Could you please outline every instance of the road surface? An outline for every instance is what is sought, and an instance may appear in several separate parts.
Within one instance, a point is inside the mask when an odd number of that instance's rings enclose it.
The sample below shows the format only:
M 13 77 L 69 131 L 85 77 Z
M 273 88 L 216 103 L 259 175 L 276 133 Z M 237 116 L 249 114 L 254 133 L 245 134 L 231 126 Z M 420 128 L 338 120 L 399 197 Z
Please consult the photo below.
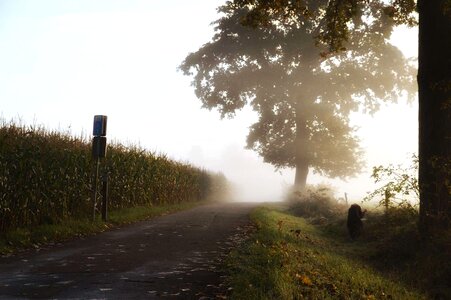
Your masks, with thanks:
M 256 204 L 244 203 L 230 203 L 228 204 L 211 204 L 123 227 L 83 239 L 79 239 L 38 252 L 27 252 L 11 257 L 0 258 L 0 299 L 158 299 L 162 298 L 189 299 L 216 299 L 227 293 L 227 288 L 223 283 L 225 275 L 220 267 L 221 260 L 243 239 L 250 227 L 248 214 Z

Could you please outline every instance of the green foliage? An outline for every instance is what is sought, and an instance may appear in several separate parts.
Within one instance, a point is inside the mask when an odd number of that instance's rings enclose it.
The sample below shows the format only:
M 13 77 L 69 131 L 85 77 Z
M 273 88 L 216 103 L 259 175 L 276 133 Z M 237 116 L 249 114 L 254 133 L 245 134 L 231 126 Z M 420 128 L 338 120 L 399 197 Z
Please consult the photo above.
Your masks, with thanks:
M 417 25 L 416 4 L 416 0 L 392 0 L 388 1 L 342 0 L 323 1 L 319 0 L 285 0 L 277 1 L 255 0 L 233 0 L 226 3 L 229 7 L 235 9 L 247 7 L 248 11 L 241 21 L 241 24 L 255 28 L 260 26 L 267 27 L 273 24 L 284 27 L 291 27 L 303 22 L 314 20 L 318 25 L 316 38 L 317 42 L 326 45 L 329 53 L 345 50 L 350 39 L 354 29 L 362 24 L 359 18 L 363 13 L 371 13 L 369 18 L 376 22 L 389 20 L 397 25 L 404 24 L 411 26 Z
M 386 210 L 398 206 L 403 209 L 416 211 L 416 206 L 418 205 L 419 197 L 418 172 L 418 156 L 412 155 L 412 164 L 408 167 L 404 167 L 400 165 L 396 166 L 391 165 L 373 167 L 373 171 L 371 176 L 375 182 L 382 185 L 367 195 L 364 199 L 364 201 L 378 200 L 379 205 L 385 207 Z
M 353 244 L 339 240 L 335 237 L 325 237 L 318 227 L 310 225 L 304 220 L 269 208 L 259 208 L 250 216 L 257 227 L 257 232 L 237 250 L 233 252 L 228 261 L 229 269 L 231 273 L 230 282 L 233 289 L 231 299 L 425 299 L 426 297 L 412 288 L 408 288 L 358 261 L 350 250 L 354 250 Z
M 3 123 L 0 129 L 0 232 L 13 228 L 30 227 L 40 224 L 58 224 L 69 218 L 86 218 L 92 215 L 93 204 L 91 199 L 93 166 L 90 142 L 84 139 L 57 132 L 49 132 L 42 128 L 21 126 Z M 220 198 L 219 192 L 225 192 L 227 183 L 222 174 L 213 174 L 195 167 L 170 160 L 163 155 L 158 155 L 136 147 L 127 147 L 114 143 L 109 145 L 104 165 L 109 174 L 109 208 L 112 210 L 137 206 L 150 206 Z
M 417 225 L 418 221 L 418 211 L 413 210 L 409 207 L 401 206 L 397 206 L 389 209 L 385 214 L 378 211 L 371 211 L 367 212 L 366 219 L 364 223 L 364 233 L 360 241 L 374 245 L 374 249 L 372 250 L 370 255 L 378 260 L 379 263 L 400 265 L 414 257 L 416 250 L 420 245 Z

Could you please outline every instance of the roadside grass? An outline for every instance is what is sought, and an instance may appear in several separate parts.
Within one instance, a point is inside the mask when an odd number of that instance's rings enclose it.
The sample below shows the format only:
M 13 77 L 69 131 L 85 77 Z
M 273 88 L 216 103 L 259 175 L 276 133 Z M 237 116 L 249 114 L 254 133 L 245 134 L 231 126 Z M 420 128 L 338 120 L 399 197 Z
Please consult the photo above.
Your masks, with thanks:
M 417 226 L 418 215 L 409 208 L 401 207 L 394 207 L 385 212 L 372 210 L 367 213 L 362 236 L 356 241 L 350 244 L 346 226 L 346 221 L 344 217 L 333 220 L 323 226 L 317 227 L 323 237 L 334 240 L 340 243 L 349 243 L 350 247 L 341 247 L 337 249 L 342 255 L 351 256 L 379 271 L 386 277 L 403 283 L 408 286 L 412 286 L 428 294 L 429 299 L 451 299 L 451 230 L 441 232 L 427 241 L 421 238 Z
M 6 255 L 30 248 L 38 248 L 71 239 L 77 237 L 90 235 L 102 232 L 111 228 L 139 221 L 146 220 L 178 211 L 189 209 L 207 202 L 198 200 L 197 202 L 187 202 L 176 204 L 166 204 L 155 206 L 140 206 L 112 211 L 108 216 L 108 220 L 103 222 L 99 215 L 94 222 L 90 219 L 69 219 L 60 224 L 45 224 L 29 228 L 19 228 L 0 234 L 0 255 Z
M 280 208 L 266 206 L 258 208 L 252 213 L 251 218 L 258 230 L 250 237 L 248 241 L 232 252 L 227 261 L 227 267 L 230 274 L 229 283 L 232 288 L 231 299 L 426 299 L 426 296 L 410 286 L 404 285 L 371 267 L 353 254 L 360 252 L 362 245 L 350 242 L 340 235 L 335 236 L 329 232 L 322 231 L 320 226 L 311 225 L 304 219 L 282 212 Z

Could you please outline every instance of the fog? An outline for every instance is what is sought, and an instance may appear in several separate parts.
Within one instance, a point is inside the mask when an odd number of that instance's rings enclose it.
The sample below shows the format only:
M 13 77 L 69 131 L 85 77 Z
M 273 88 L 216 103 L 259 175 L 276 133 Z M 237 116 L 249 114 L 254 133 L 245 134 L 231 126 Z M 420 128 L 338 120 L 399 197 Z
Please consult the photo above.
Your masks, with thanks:
M 197 165 L 204 166 L 208 165 L 211 169 L 224 173 L 231 182 L 232 188 L 232 201 L 276 201 L 280 200 L 285 189 L 290 186 L 291 180 L 286 182 L 286 178 L 279 173 L 275 172 L 273 167 L 268 164 L 264 164 L 260 158 L 253 152 L 249 150 L 243 150 L 242 145 L 236 144 L 230 144 L 214 157 L 204 154 L 200 147 L 193 147 L 192 151 L 189 156 L 189 161 Z
M 371 178 L 372 166 L 392 164 L 396 165 L 401 164 L 408 166 L 411 162 L 411 155 L 417 152 L 417 135 L 418 127 L 416 103 L 408 103 L 402 101 L 397 104 L 384 105 L 374 116 L 355 113 L 352 117 L 353 125 L 358 126 L 357 132 L 361 140 L 361 145 L 365 152 L 366 165 L 360 174 L 345 181 L 343 180 L 326 178 L 310 172 L 308 180 L 308 184 L 314 185 L 323 184 L 330 186 L 334 190 L 336 197 L 343 197 L 346 192 L 350 202 L 360 202 L 368 192 L 372 191 L 378 187 Z M 251 115 L 250 110 L 237 115 L 236 119 L 219 121 L 224 130 L 229 130 L 235 133 L 236 143 L 231 143 L 220 149 L 212 151 L 206 151 L 201 145 L 194 145 L 181 159 L 199 166 L 205 166 L 210 170 L 224 173 L 229 180 L 235 185 L 234 201 L 279 201 L 284 199 L 285 193 L 291 188 L 294 181 L 294 170 L 285 169 L 277 170 L 271 165 L 266 163 L 253 151 L 245 149 L 245 140 L 247 133 L 247 127 L 240 118 L 247 114 Z M 240 125 L 242 130 L 237 130 Z M 253 120 L 249 117 L 245 120 Z
M 217 19 L 215 8 L 224 2 L 207 0 L 191 2 L 181 1 L 77 1 L 77 5 L 70 1 L 25 1 L 3 0 L 0 5 L 0 114 L 2 119 L 19 121 L 25 124 L 41 124 L 48 128 L 69 131 L 75 135 L 88 135 L 91 131 L 92 117 L 97 114 L 109 115 L 108 139 L 127 144 L 137 144 L 147 149 L 167 154 L 171 158 L 224 174 L 236 188 L 233 201 L 281 201 L 285 190 L 294 182 L 294 170 L 276 170 L 253 151 L 244 149 L 249 126 L 258 118 L 249 107 L 238 113 L 234 119 L 221 119 L 217 111 L 203 109 L 190 84 L 191 79 L 178 72 L 177 68 L 188 53 L 195 51 L 211 39 L 213 32 L 210 23 Z M 417 148 L 417 104 L 406 104 L 404 99 L 399 99 L 400 104 L 383 106 L 374 116 L 355 114 L 351 117 L 352 124 L 360 127 L 358 132 L 365 155 L 366 167 L 361 174 L 347 182 L 325 178 L 310 172 L 308 180 L 310 184 L 326 183 L 335 188 L 338 196 L 346 192 L 351 201 L 360 201 L 366 192 L 376 188 L 369 177 L 372 165 L 404 163 Z M 416 30 L 399 29 L 391 40 L 409 57 L 416 55 Z

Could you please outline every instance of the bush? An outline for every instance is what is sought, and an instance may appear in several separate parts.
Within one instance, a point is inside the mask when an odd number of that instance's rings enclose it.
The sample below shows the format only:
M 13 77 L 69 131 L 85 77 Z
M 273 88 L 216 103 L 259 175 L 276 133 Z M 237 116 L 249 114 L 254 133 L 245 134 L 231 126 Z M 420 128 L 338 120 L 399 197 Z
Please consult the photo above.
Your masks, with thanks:
M 371 176 L 374 180 L 376 184 L 383 184 L 364 198 L 364 201 L 378 200 L 379 206 L 383 206 L 386 211 L 397 206 L 407 209 L 417 209 L 411 203 L 417 204 L 419 201 L 419 187 L 417 175 L 418 173 L 418 158 L 416 155 L 412 155 L 412 162 L 410 166 L 406 167 L 400 165 L 396 166 L 391 165 L 373 167 L 373 172 Z
M 291 210 L 293 214 L 309 219 L 314 223 L 325 223 L 330 219 L 334 219 L 340 216 L 343 216 L 347 210 L 347 206 L 336 199 L 333 195 L 333 191 L 330 187 L 322 185 L 310 186 L 303 191 L 297 191 L 291 192 L 287 198 Z

